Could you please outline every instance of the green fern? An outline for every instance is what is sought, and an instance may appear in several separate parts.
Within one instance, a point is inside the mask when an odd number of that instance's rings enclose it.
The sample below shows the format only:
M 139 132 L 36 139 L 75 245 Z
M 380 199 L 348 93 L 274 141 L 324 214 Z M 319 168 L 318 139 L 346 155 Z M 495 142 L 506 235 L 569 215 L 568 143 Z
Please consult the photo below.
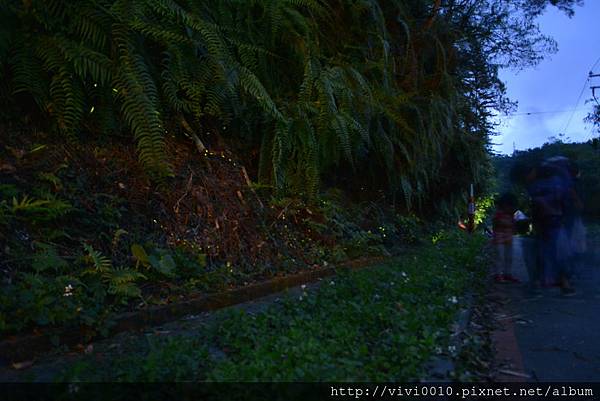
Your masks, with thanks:
M 454 22 L 440 17 L 429 30 L 421 26 L 430 11 L 427 1 L 340 0 L 332 3 L 320 0 L 139 0 L 83 0 L 69 3 L 62 0 L 32 0 L 1 5 L 8 32 L 0 35 L 0 72 L 7 74 L 0 91 L 3 98 L 29 95 L 44 116 L 50 116 L 58 132 L 71 141 L 78 141 L 84 130 L 88 136 L 127 132 L 136 144 L 139 161 L 151 177 L 164 184 L 165 178 L 173 173 L 166 153 L 165 131 L 205 142 L 203 127 L 231 126 L 226 139 L 238 147 L 259 149 L 259 182 L 280 192 L 293 191 L 315 198 L 323 175 L 350 175 L 385 186 L 391 196 L 404 196 L 407 207 L 420 204 L 440 182 L 438 172 L 445 168 L 456 172 L 456 187 L 485 176 L 487 136 L 492 128 L 488 116 L 478 113 L 483 97 L 474 81 L 491 93 L 500 94 L 496 70 L 476 38 L 457 32 Z M 473 158 L 463 172 L 454 170 L 452 149 L 460 149 Z
M 117 297 L 125 304 L 128 298 L 141 297 L 141 291 L 135 282 L 147 278 L 141 273 L 132 269 L 120 267 L 114 268 L 110 259 L 87 244 L 84 244 L 84 249 L 86 253 L 84 259 L 90 267 L 82 272 L 82 275 L 89 275 L 98 276 L 107 287 L 107 292 Z
M 50 198 L 46 199 L 35 199 L 25 194 L 19 201 L 16 197 L 12 197 L 12 204 L 10 210 L 12 214 L 18 217 L 20 216 L 34 223 L 39 222 L 43 222 L 59 218 L 67 214 L 72 210 L 72 206 L 67 202 L 62 200 Z
M 110 277 L 110 273 L 112 272 L 113 268 L 111 260 L 100 252 L 94 249 L 89 244 L 84 244 L 83 247 L 86 253 L 84 259 L 92 268 L 85 270 L 83 274 L 99 274 L 103 277 Z
M 108 282 L 108 292 L 124 299 L 140 297 L 141 295 L 141 289 L 137 286 L 136 281 L 147 278 L 144 275 L 134 270 L 126 268 L 117 268 L 112 270 Z

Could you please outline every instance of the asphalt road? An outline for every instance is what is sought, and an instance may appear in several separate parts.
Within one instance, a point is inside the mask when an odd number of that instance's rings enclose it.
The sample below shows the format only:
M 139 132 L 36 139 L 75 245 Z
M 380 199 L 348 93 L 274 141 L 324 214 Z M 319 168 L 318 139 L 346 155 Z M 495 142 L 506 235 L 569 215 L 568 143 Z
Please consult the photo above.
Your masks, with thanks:
M 509 358 L 520 359 L 517 364 L 519 370 L 531 377 L 526 381 L 553 381 L 600 382 L 600 266 L 597 249 L 590 249 L 572 281 L 578 293 L 570 297 L 563 296 L 558 288 L 544 288 L 537 294 L 532 294 L 528 289 L 528 273 L 523 258 L 524 239 L 515 236 L 514 245 L 513 274 L 521 280 L 522 284 L 500 284 L 496 286 L 505 299 L 504 319 L 509 320 L 508 330 L 512 331 L 510 338 L 516 343 Z

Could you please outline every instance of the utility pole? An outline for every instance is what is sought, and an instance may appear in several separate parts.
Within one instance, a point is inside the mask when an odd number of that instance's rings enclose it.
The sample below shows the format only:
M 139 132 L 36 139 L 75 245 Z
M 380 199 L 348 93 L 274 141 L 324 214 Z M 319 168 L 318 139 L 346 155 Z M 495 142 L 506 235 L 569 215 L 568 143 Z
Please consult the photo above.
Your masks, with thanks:
M 592 84 L 591 88 L 593 97 L 598 106 L 599 107 L 600 107 L 600 103 L 596 97 L 595 92 L 596 89 L 600 89 L 600 86 L 593 86 Z M 592 141 L 592 145 L 596 150 L 596 151 L 600 152 L 600 148 L 599 143 L 600 142 L 599 138 L 594 138 Z M 600 77 L 600 74 L 594 74 L 591 70 L 589 73 L 589 80 Z
M 475 228 L 475 205 L 474 188 L 474 184 L 470 184 L 469 198 L 468 207 L 468 215 L 467 230 L 469 233 L 473 233 Z
M 592 94 L 594 99 L 599 106 L 600 106 L 600 103 L 596 97 L 595 92 L 596 89 L 600 89 L 600 86 L 591 86 Z M 594 78 L 600 77 L 600 74 L 594 74 L 591 70 L 589 73 L 589 79 Z

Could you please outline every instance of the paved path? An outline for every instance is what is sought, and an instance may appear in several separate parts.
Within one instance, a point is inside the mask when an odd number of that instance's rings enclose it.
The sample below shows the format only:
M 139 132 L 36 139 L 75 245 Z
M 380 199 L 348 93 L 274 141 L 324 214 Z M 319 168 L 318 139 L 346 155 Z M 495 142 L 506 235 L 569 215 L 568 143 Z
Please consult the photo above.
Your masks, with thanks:
M 523 284 L 496 284 L 495 288 L 500 302 L 504 305 L 498 317 L 503 327 L 495 336 L 499 359 L 505 361 L 507 370 L 524 373 L 532 378 L 524 380 L 553 381 L 591 381 L 600 382 L 600 266 L 597 255 L 588 255 L 578 275 L 573 281 L 578 293 L 571 297 L 563 297 L 558 288 L 543 289 L 537 297 L 527 291 L 528 274 L 522 259 L 522 238 L 515 237 L 513 274 L 522 280 Z M 520 376 L 508 373 L 498 380 L 518 380 Z

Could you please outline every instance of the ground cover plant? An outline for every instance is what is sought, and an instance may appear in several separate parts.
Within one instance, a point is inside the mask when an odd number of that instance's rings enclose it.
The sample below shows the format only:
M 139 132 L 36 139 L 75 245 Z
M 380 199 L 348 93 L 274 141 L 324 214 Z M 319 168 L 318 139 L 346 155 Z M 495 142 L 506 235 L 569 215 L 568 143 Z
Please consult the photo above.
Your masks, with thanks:
M 193 155 L 194 149 L 175 141 L 170 144 L 174 156 L 174 184 L 170 192 L 158 191 L 140 170 L 132 148 L 123 143 L 58 146 L 43 132 L 24 136 L 4 126 L 5 141 L 0 147 L 0 157 L 4 160 L 3 183 L 0 187 L 0 234 L 2 277 L 0 300 L 0 333 L 7 335 L 64 326 L 85 326 L 91 335 L 108 330 L 115 312 L 174 302 L 184 297 L 217 292 L 278 276 L 318 268 L 350 259 L 372 255 L 382 256 L 415 242 L 423 224 L 415 217 L 399 215 L 380 202 L 351 203 L 343 192 L 331 190 L 310 203 L 300 198 L 281 197 L 275 198 L 257 192 L 239 164 L 222 154 Z
M 459 351 L 449 345 L 449 337 L 459 309 L 466 306 L 466 296 L 473 283 L 480 280 L 485 267 L 480 264 L 481 247 L 485 239 L 455 232 L 436 242 L 427 244 L 383 265 L 359 271 L 341 274 L 335 278 L 324 280 L 316 290 L 306 290 L 298 295 L 288 297 L 261 312 L 224 311 L 193 333 L 180 337 L 170 336 L 166 339 L 150 336 L 140 340 L 143 345 L 128 355 L 92 355 L 69 369 L 60 379 L 79 381 L 167 381 L 178 380 L 255 381 L 334 381 L 338 380 L 393 381 L 406 381 L 418 379 L 426 373 L 425 362 L 440 354 L 452 355 Z

